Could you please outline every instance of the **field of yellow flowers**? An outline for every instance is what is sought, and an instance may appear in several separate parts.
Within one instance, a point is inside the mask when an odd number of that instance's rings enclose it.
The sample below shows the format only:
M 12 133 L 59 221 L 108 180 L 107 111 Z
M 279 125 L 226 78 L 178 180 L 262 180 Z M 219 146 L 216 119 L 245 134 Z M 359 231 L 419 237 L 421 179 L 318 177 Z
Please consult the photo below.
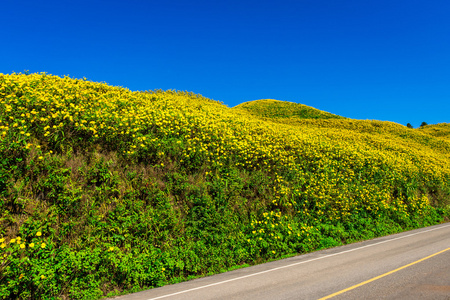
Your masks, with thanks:
M 274 259 L 447 221 L 450 215 L 450 124 L 429 125 L 419 129 L 410 129 L 396 123 L 348 119 L 298 104 L 272 100 L 252 101 L 230 108 L 219 102 L 188 92 L 164 91 L 133 92 L 127 89 L 80 79 L 42 74 L 0 74 L 0 299 L 95 299 L 164 285 Z

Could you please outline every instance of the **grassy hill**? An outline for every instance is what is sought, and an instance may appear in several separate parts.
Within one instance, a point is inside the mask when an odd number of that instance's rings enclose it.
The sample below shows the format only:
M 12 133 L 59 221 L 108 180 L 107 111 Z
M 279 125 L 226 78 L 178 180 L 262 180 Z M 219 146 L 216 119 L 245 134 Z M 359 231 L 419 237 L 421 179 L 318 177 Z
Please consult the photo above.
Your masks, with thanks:
M 257 117 L 265 119 L 273 119 L 277 120 L 282 119 L 320 119 L 343 118 L 339 116 L 329 113 L 304 105 L 296 103 L 276 100 L 268 99 L 262 99 L 264 100 L 259 100 L 247 102 L 238 105 L 233 109 L 241 109 Z
M 0 74 L 0 298 L 40 299 L 47 298 L 94 299 L 153 287 L 292 255 L 447 221 L 450 214 L 450 146 L 448 124 L 431 125 L 420 129 L 410 129 L 395 123 L 346 119 L 298 104 L 271 100 L 248 102 L 233 108 L 192 93 L 168 91 L 135 92 L 105 84 L 41 74 Z

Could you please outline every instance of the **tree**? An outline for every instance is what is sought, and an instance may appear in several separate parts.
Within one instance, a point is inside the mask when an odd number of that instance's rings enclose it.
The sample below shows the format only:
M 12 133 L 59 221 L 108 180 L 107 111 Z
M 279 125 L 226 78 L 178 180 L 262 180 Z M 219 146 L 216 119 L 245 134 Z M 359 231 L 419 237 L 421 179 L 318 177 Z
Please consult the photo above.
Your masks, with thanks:
M 409 122 L 407 125 L 408 128 L 412 129 L 413 127 Z
M 422 122 L 420 126 L 420 128 L 421 128 L 428 125 L 426 122 Z

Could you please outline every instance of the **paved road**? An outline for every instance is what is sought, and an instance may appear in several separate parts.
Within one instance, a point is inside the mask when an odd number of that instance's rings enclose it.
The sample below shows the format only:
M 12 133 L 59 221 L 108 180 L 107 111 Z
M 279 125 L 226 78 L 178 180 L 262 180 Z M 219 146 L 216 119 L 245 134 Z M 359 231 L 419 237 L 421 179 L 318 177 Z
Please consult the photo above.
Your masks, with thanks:
M 133 294 L 114 298 L 116 300 L 142 300 L 159 299 L 170 300 L 203 299 L 400 299 L 450 299 L 450 224 L 448 223 L 358 243 L 320 251 L 238 270 Z

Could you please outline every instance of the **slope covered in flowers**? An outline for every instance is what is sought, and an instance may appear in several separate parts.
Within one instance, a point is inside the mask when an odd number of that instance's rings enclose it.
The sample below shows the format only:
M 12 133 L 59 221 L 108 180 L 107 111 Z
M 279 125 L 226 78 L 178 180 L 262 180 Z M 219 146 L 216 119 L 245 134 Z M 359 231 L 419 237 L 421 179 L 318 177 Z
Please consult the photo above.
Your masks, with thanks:
M 106 84 L 42 74 L 0 75 L 0 298 L 50 298 L 97 299 L 103 296 L 149 288 L 286 256 L 442 222 L 449 216 L 450 175 L 450 141 L 427 129 L 411 129 L 389 122 L 350 120 L 312 109 L 308 115 L 287 115 L 293 104 L 277 101 L 248 103 L 236 108 L 229 108 L 218 102 L 191 93 L 168 91 L 136 92 Z
M 448 141 L 450 141 L 450 123 L 441 123 L 439 124 L 427 125 L 419 129 L 428 134 L 433 136 L 442 138 Z

